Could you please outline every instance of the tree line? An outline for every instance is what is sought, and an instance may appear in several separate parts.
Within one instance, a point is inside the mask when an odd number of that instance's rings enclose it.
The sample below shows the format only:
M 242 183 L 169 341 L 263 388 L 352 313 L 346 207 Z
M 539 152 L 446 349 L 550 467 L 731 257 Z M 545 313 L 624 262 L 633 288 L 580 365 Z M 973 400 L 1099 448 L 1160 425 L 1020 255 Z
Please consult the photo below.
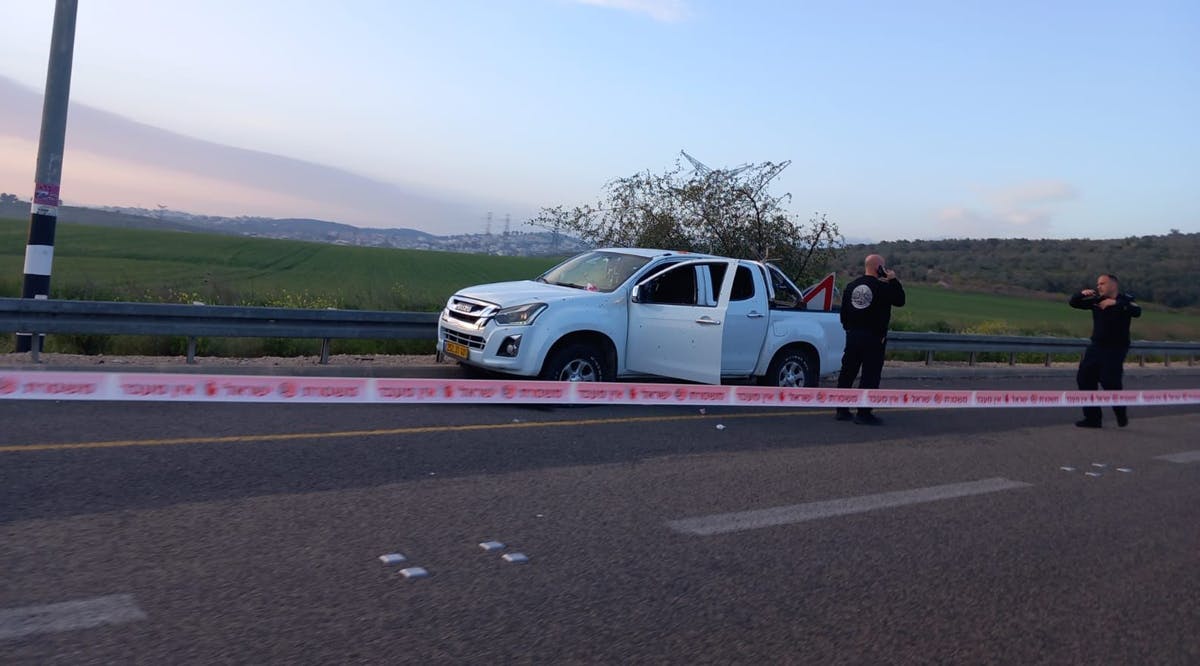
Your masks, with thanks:
M 1157 303 L 1171 308 L 1200 307 L 1200 271 L 1197 263 L 1200 256 L 1200 233 L 1183 233 L 1173 229 L 1171 234 L 1100 240 L 963 239 L 894 241 L 848 246 L 838 263 L 838 270 L 848 275 L 860 274 L 862 257 L 871 252 L 881 253 L 906 281 L 942 285 L 957 289 L 979 289 L 991 291 L 1031 290 L 1065 295 L 1094 285 L 1097 274 L 1110 273 L 1118 275 L 1123 291 L 1130 292 L 1139 300 Z

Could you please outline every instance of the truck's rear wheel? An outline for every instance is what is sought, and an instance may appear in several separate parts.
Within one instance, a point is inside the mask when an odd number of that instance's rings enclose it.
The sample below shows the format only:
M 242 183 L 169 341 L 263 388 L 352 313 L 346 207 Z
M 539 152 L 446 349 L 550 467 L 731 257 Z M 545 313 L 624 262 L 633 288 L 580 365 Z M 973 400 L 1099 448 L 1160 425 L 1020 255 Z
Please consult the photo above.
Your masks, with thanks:
M 545 362 L 540 378 L 544 380 L 555 381 L 596 382 L 611 381 L 605 362 L 605 355 L 594 346 L 583 343 L 569 343 L 554 351 Z
M 767 373 L 762 379 L 763 384 L 771 386 L 799 388 L 797 387 L 815 387 L 819 385 L 818 365 L 815 357 L 810 351 L 795 349 L 785 349 L 778 353 L 770 365 Z

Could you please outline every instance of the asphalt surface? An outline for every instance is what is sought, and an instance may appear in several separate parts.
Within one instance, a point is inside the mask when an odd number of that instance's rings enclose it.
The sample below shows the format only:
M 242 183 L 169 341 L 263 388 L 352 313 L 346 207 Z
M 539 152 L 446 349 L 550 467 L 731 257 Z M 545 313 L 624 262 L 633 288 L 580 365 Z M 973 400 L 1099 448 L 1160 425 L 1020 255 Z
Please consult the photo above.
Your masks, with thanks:
M 426 406 L 270 406 L 22 402 L 0 401 L 0 664 L 480 663 L 1200 663 L 1200 454 L 1200 407 L 1132 408 L 1129 428 L 1076 429 L 1077 409 L 880 410 L 887 424 L 877 428 L 834 421 L 828 412 L 674 408 L 541 408 Z M 1070 374 L 1052 376 L 884 377 L 887 387 L 1070 388 Z M 796 506 L 805 519 L 703 536 L 676 529 L 681 520 Z M 1195 388 L 1200 371 L 1131 373 L 1130 388 Z M 929 502 L 926 493 L 949 484 L 998 488 Z M 399 570 L 423 566 L 430 576 L 406 580 Z M 516 551 L 530 556 L 527 564 L 510 564 L 499 557 Z M 399 551 L 408 561 L 384 566 L 378 556 Z M 476 545 L 492 539 L 508 546 L 488 553 Z

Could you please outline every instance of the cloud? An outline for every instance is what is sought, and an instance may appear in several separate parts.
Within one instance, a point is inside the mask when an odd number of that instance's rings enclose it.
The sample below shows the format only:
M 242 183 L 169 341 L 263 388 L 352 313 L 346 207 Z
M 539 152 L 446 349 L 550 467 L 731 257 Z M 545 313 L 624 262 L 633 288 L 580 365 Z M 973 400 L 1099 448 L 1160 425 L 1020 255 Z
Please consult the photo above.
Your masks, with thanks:
M 950 233 L 952 237 L 1040 237 L 1045 235 L 1051 227 L 1052 215 L 1046 210 L 1024 210 L 999 212 L 981 211 L 959 206 L 952 206 L 939 210 L 937 216 L 940 226 Z
M 588 5 L 646 15 L 657 21 L 671 23 L 682 21 L 689 17 L 690 13 L 684 0 L 573 0 L 578 4 Z
M 1066 182 L 1054 180 L 1032 181 L 1003 188 L 993 189 L 980 189 L 982 196 L 995 207 L 1001 209 L 1011 209 L 1040 204 L 1056 203 L 1078 199 L 1078 192 L 1073 186 Z
M 961 205 L 945 206 L 936 213 L 938 224 L 953 237 L 1021 237 L 1036 238 L 1048 236 L 1059 205 L 1078 199 L 1080 194 L 1072 184 L 1056 180 L 1037 180 L 999 188 L 974 188 L 983 205 L 975 208 Z
M 365 227 L 409 227 L 439 234 L 458 233 L 478 228 L 481 211 L 489 210 L 488 202 L 442 194 L 423 187 L 383 181 L 325 165 L 203 141 L 144 124 L 81 104 L 71 103 L 62 177 L 63 200 L 72 205 L 107 205 L 152 207 L 159 204 L 197 214 L 318 218 Z M 0 75 L 0 181 L 0 190 L 13 191 L 25 199 L 32 193 L 42 95 Z

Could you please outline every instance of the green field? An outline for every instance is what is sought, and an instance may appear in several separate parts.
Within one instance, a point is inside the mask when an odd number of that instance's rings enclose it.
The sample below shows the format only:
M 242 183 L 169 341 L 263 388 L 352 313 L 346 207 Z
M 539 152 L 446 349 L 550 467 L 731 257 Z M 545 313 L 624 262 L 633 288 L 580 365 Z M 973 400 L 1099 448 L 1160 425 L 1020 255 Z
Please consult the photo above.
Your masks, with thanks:
M 535 276 L 557 261 L 550 258 L 499 257 L 422 251 L 351 247 L 328 244 L 165 231 L 150 231 L 59 223 L 57 234 L 51 297 L 61 299 L 122 300 L 320 308 L 437 311 L 457 288 L 474 284 Z M 1085 336 L 1091 327 L 1089 315 L 1066 307 L 1065 296 L 1057 300 L 959 292 L 923 285 L 908 285 L 908 306 L 895 312 L 893 327 L 900 330 Z M 99 336 L 53 336 L 48 350 L 117 353 L 179 353 L 183 342 Z M 1134 324 L 1134 338 L 1156 340 L 1200 340 L 1200 317 L 1194 313 L 1168 312 L 1148 304 L 1146 314 Z M 19 296 L 27 227 L 26 220 L 0 220 L 0 296 Z M 315 353 L 315 343 L 304 341 L 203 341 L 201 353 L 237 355 Z M 432 343 L 353 341 L 335 342 L 336 353 L 407 352 L 432 350 Z M 0 336 L 0 351 L 11 350 L 11 336 Z
M 548 258 L 494 257 L 438 252 L 342 246 L 330 244 L 167 231 L 147 231 L 60 223 L 57 228 L 51 296 L 63 299 L 190 302 L 199 300 L 209 304 L 437 311 L 455 290 L 474 283 L 532 277 L 557 262 Z M 26 221 L 0 220 L 0 296 L 19 296 L 26 237 Z
M 893 311 L 893 328 L 899 330 L 958 332 L 962 333 L 1036 335 L 1087 337 L 1091 329 L 1091 317 L 1088 312 L 1072 309 L 1067 304 L 1067 295 L 1053 300 L 1045 298 L 1040 294 L 1030 297 L 950 291 L 939 287 L 923 285 L 906 285 L 907 306 Z M 1143 316 L 1133 322 L 1133 338 L 1150 340 L 1200 340 L 1200 317 L 1194 313 L 1172 312 L 1144 303 Z

